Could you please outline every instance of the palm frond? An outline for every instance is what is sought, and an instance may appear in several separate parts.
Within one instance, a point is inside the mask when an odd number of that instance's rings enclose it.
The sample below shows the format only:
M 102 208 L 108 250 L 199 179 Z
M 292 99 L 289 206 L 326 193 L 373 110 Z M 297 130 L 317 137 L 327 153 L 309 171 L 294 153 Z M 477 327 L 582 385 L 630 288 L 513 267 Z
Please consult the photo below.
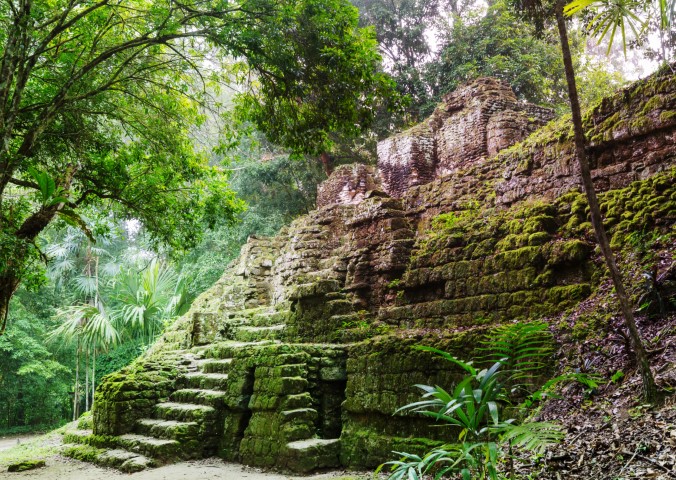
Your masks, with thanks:
M 83 296 L 88 297 L 94 297 L 98 289 L 98 285 L 97 278 L 93 276 L 85 275 L 79 275 L 73 279 L 73 285 L 76 292 Z
M 511 390 L 530 392 L 534 390 L 537 377 L 542 374 L 549 364 L 554 347 L 553 337 L 545 322 L 520 322 L 497 327 L 483 343 L 479 350 L 484 353 L 482 362 L 501 363 L 506 376 L 504 381 Z
M 647 20 L 641 19 L 641 14 L 645 12 L 647 4 L 638 0 L 573 0 L 564 7 L 564 15 L 571 16 L 587 9 L 593 10 L 594 15 L 589 25 L 590 32 L 598 38 L 599 43 L 608 38 L 608 53 L 610 52 L 615 40 L 618 29 L 621 34 L 622 44 L 626 55 L 627 39 L 627 30 L 630 30 L 635 38 L 639 38 L 647 27 Z M 659 7 L 662 23 L 662 28 L 666 28 L 670 24 L 673 13 L 669 13 L 668 1 L 673 9 L 673 0 L 660 0 Z
M 532 422 L 519 425 L 513 425 L 505 426 L 501 439 L 515 446 L 529 451 L 535 453 L 542 453 L 548 448 L 561 442 L 565 434 L 561 427 L 557 424 L 546 422 Z

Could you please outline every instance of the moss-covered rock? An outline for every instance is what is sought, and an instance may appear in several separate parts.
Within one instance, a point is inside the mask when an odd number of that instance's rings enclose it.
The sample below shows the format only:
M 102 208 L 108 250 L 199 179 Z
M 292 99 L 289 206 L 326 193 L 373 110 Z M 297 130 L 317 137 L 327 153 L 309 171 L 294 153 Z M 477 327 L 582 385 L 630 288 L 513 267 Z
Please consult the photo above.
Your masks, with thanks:
M 21 472 L 41 468 L 46 466 L 45 460 L 26 460 L 18 463 L 10 464 L 7 471 L 11 473 L 16 472 Z

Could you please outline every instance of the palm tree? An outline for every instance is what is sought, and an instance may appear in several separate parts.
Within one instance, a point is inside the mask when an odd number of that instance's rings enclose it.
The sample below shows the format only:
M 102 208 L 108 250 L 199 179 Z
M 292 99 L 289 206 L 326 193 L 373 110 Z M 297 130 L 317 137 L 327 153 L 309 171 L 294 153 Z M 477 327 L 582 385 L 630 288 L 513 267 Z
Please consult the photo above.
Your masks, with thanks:
M 542 25 L 554 16 L 559 35 L 571 109 L 574 133 L 575 156 L 578 162 L 583 186 L 590 209 L 592 225 L 616 292 L 622 314 L 631 339 L 634 357 L 641 373 L 644 399 L 649 403 L 655 403 L 657 399 L 657 391 L 645 348 L 637 328 L 632 309 L 604 227 L 596 191 L 592 180 L 589 163 L 586 152 L 587 143 L 583 127 L 581 111 L 573 64 L 569 44 L 566 20 L 564 14 L 565 0 L 554 0 L 553 4 L 545 0 L 515 0 L 517 9 L 537 25 Z
M 86 380 L 85 387 L 86 409 L 89 409 L 89 358 L 92 358 L 91 389 L 91 398 L 93 403 L 95 388 L 96 356 L 98 351 L 105 350 L 119 342 L 120 335 L 108 315 L 106 315 L 102 304 L 94 305 L 82 304 L 68 307 L 58 310 L 57 315 L 64 321 L 48 335 L 47 340 L 51 342 L 59 341 L 63 345 L 76 345 L 76 367 L 73 406 L 73 421 L 79 417 L 79 402 L 80 366 L 84 355 L 86 364 L 85 371 Z
M 590 23 L 592 34 L 600 39 L 609 38 L 609 51 L 615 39 L 616 32 L 620 32 L 623 47 L 625 51 L 628 43 L 626 33 L 629 29 L 637 40 L 648 26 L 649 22 L 646 18 L 656 13 L 659 18 L 660 41 L 662 49 L 662 58 L 665 63 L 669 60 L 665 52 L 665 34 L 673 24 L 676 13 L 676 0 L 658 0 L 654 3 L 646 0 L 574 0 L 564 7 L 564 14 L 570 16 L 582 11 L 592 9 L 594 15 Z
M 66 228 L 59 242 L 51 244 L 46 250 L 52 260 L 48 272 L 57 288 L 74 293 L 74 304 L 57 312 L 63 323 L 50 333 L 50 340 L 76 346 L 76 370 L 75 374 L 74 419 L 78 417 L 79 403 L 80 366 L 84 361 L 85 391 L 85 408 L 87 411 L 93 402 L 96 386 L 96 355 L 125 340 L 140 340 L 146 345 L 150 344 L 163 329 L 167 320 L 186 311 L 191 301 L 185 281 L 177 275 L 169 265 L 157 259 L 155 254 L 142 248 L 130 245 L 126 240 L 116 236 L 98 239 L 96 245 L 78 229 Z
M 136 268 L 128 268 L 121 271 L 115 278 L 111 286 L 112 290 L 110 295 L 117 304 L 112 308 L 111 315 L 119 325 L 123 326 L 131 337 L 141 337 L 145 344 L 150 344 L 163 329 L 166 321 L 187 311 L 192 300 L 188 293 L 184 279 L 178 276 L 170 266 L 154 258 L 140 273 Z

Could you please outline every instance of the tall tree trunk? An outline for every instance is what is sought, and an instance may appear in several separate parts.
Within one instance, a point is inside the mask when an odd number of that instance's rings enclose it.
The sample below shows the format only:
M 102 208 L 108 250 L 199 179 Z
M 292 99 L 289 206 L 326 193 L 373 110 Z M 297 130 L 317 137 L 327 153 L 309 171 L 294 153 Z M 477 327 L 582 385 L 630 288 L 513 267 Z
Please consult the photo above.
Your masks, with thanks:
M 555 8 L 556 19 L 560 40 L 574 128 L 575 154 L 579 164 L 582 181 L 590 209 L 591 219 L 595 234 L 613 283 L 626 327 L 629 331 L 635 360 L 641 372 L 644 399 L 649 403 L 655 403 L 657 399 L 657 390 L 644 346 L 637 328 L 632 309 L 604 227 L 598 200 L 593 183 L 586 151 L 586 141 L 582 123 L 581 111 L 578 96 L 572 59 L 568 41 L 567 29 L 563 12 L 564 2 L 559 0 Z
M 79 381 L 79 375 L 80 353 L 80 342 L 78 336 L 78 342 L 76 352 L 76 370 L 74 390 L 73 411 L 73 421 L 77 420 L 78 416 L 79 405 L 78 387 Z
M 89 411 L 89 347 L 85 345 L 85 392 L 84 390 L 85 398 L 85 412 Z
M 92 360 L 92 364 L 91 395 L 91 405 L 93 409 L 95 390 L 95 385 L 96 363 L 96 347 L 94 347 L 93 352 Z

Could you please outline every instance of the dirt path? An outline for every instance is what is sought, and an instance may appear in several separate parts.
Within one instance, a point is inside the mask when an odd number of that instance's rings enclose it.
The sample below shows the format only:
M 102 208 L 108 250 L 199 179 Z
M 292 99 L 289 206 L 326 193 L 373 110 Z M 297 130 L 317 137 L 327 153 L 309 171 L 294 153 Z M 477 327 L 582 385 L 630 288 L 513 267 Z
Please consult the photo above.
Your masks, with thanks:
M 307 480 L 332 479 L 355 480 L 368 477 L 351 475 L 345 472 L 335 472 L 307 477 L 296 477 L 266 472 L 256 469 L 247 468 L 237 464 L 227 463 L 219 459 L 211 459 L 185 462 L 169 465 L 132 474 L 126 474 L 70 459 L 56 455 L 46 459 L 47 467 L 19 473 L 7 473 L 5 469 L 0 474 L 0 478 L 8 480 L 18 479 L 45 480 L 110 480 L 123 478 L 133 480 L 213 480 L 222 479 L 235 480 L 239 479 L 254 480 Z
M 116 470 L 103 468 L 59 455 L 62 436 L 55 431 L 41 436 L 25 437 L 21 444 L 17 445 L 17 437 L 0 438 L 0 446 L 7 445 L 0 453 L 0 480 L 21 480 L 30 478 L 32 480 L 116 480 L 120 479 L 141 480 L 218 480 L 222 479 L 233 480 L 320 480 L 324 479 L 345 480 L 356 480 L 371 479 L 370 474 L 359 474 L 344 472 L 332 472 L 316 475 L 301 477 L 278 474 L 247 467 L 238 464 L 228 463 L 216 458 L 178 463 L 127 475 Z M 7 473 L 8 465 L 21 461 L 42 459 L 47 462 L 45 467 L 18 473 Z
M 40 435 L 32 434 L 34 435 L 19 435 L 3 437 L 0 437 L 0 451 L 6 450 L 11 448 L 21 443 L 24 443 Z

